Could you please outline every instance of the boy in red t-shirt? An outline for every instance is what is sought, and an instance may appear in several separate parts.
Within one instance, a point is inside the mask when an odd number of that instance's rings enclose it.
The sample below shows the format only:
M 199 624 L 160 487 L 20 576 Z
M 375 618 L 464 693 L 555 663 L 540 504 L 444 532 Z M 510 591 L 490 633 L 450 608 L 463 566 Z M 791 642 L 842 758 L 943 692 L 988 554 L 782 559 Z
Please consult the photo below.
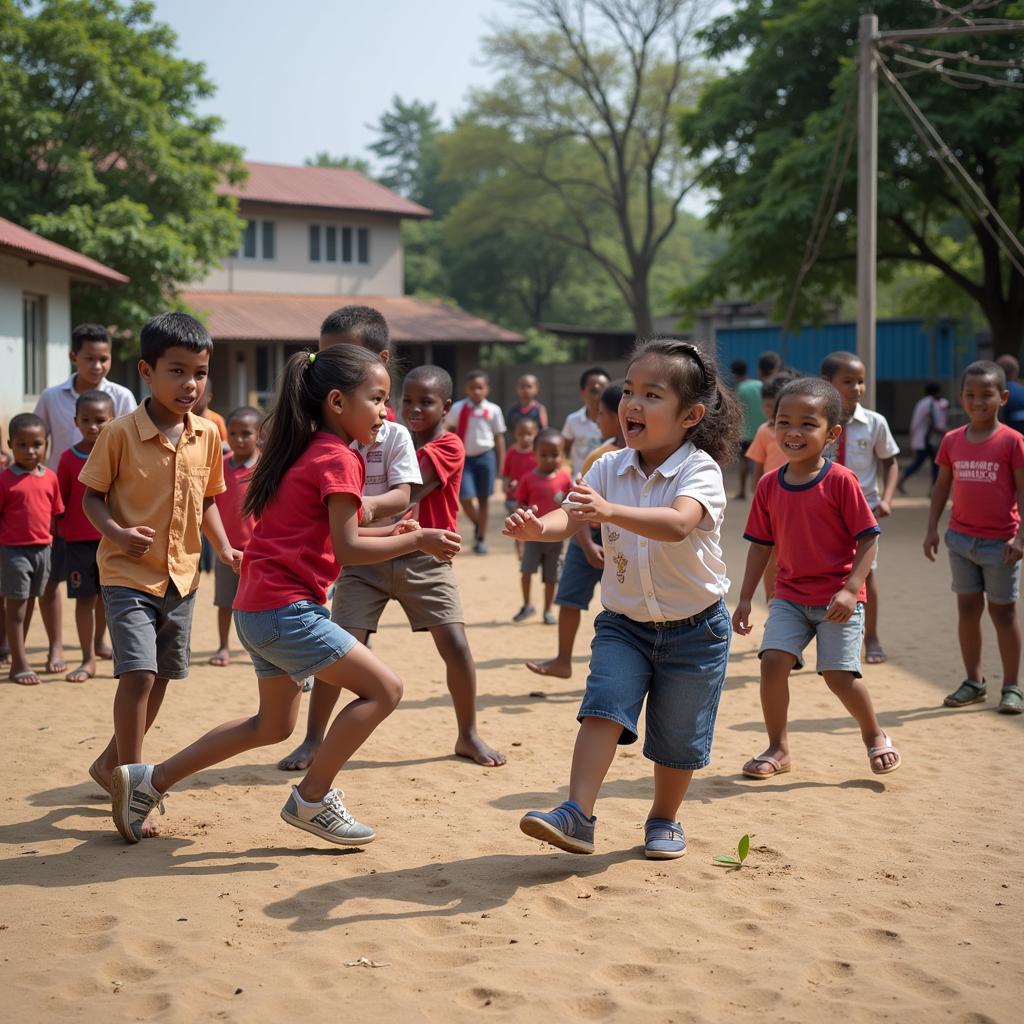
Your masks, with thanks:
M 10 679 L 22 685 L 38 685 L 41 679 L 28 665 L 25 639 L 35 600 L 42 595 L 49 576 L 50 548 L 53 538 L 52 521 L 64 511 L 56 473 L 45 467 L 46 429 L 41 418 L 33 414 L 18 414 L 9 421 L 9 441 L 14 463 L 0 474 L 0 595 L 4 598 L 6 631 L 11 660 Z
M 515 496 L 519 481 L 536 467 L 536 455 L 534 451 L 534 444 L 539 428 L 535 420 L 528 418 L 520 418 L 512 429 L 514 443 L 507 450 L 501 471 L 504 489 L 506 510 L 510 513 L 516 510 L 519 506 Z M 517 538 L 515 542 L 517 558 L 522 558 L 522 543 Z
M 233 548 L 244 551 L 251 537 L 255 521 L 251 515 L 245 515 L 242 511 L 250 480 L 259 457 L 258 442 L 262 416 L 258 410 L 248 405 L 232 411 L 226 420 L 227 442 L 231 450 L 224 460 L 225 491 L 214 496 L 225 532 Z M 230 665 L 230 652 L 229 639 L 233 605 L 240 577 L 231 567 L 217 561 L 214 568 L 215 580 L 214 604 L 218 611 L 219 649 L 208 661 L 213 666 L 224 667 Z
M 768 736 L 768 749 L 743 765 L 743 775 L 760 779 L 791 771 L 787 723 L 790 672 L 803 666 L 802 652 L 813 637 L 817 647 L 817 671 L 858 723 L 873 774 L 886 774 L 900 767 L 900 755 L 879 724 L 869 694 L 860 677 L 860 655 L 864 629 L 865 582 L 876 550 L 879 528 L 853 471 L 823 457 L 823 450 L 841 436 L 842 402 L 838 391 L 825 379 L 805 378 L 792 381 L 778 395 L 774 423 L 777 443 L 788 461 L 776 471 L 763 476 L 757 485 L 744 537 L 751 542 L 739 600 L 732 619 L 736 632 L 749 635 L 751 600 L 774 548 L 778 560 L 775 587 L 761 648 L 761 703 Z
M 1016 611 L 1024 540 L 1020 511 L 1024 503 L 1024 436 L 998 421 L 998 412 L 1009 398 L 1004 370 L 997 363 L 978 361 L 967 367 L 962 380 L 960 401 L 971 422 L 944 435 L 936 460 L 940 471 L 934 487 L 924 548 L 925 557 L 934 562 L 939 547 L 938 524 L 952 490 L 952 512 L 945 538 L 949 553 L 953 591 L 957 594 L 960 647 L 967 678 L 943 702 L 948 707 L 962 707 L 986 700 L 986 682 L 982 673 L 982 645 L 981 622 L 987 594 L 989 613 L 996 631 L 1003 672 L 999 712 L 1019 715 L 1024 709 L 1024 699 L 1018 681 L 1022 644 Z
M 572 486 L 572 477 L 562 466 L 564 458 L 562 435 L 555 429 L 545 429 L 537 435 L 534 444 L 536 467 L 519 480 L 515 493 L 517 507 L 534 508 L 537 516 L 542 516 L 559 508 Z M 531 603 L 531 577 L 540 569 L 545 590 L 543 620 L 546 625 L 555 625 L 557 620 L 552 610 L 564 544 L 528 541 L 523 544 L 520 568 L 523 604 L 512 620 L 518 623 L 535 614 L 536 609 Z
M 100 586 L 97 556 L 101 535 L 84 513 L 83 502 L 86 489 L 78 477 L 101 431 L 116 415 L 113 399 L 107 392 L 90 389 L 76 398 L 74 424 L 83 437 L 60 455 L 57 471 L 58 483 L 65 511 L 58 528 L 65 542 L 66 585 L 68 597 L 75 601 L 75 616 L 82 657 L 79 667 L 67 673 L 65 680 L 72 682 L 84 682 L 94 677 L 96 670 L 97 650 L 105 629 L 105 612 L 100 597 Z

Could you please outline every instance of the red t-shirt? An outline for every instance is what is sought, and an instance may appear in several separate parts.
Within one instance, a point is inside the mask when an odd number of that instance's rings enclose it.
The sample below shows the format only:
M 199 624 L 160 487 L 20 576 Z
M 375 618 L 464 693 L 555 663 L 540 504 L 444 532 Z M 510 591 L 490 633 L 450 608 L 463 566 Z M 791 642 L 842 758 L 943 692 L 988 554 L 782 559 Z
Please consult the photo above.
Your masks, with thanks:
M 514 491 L 516 485 L 536 467 L 537 463 L 535 454 L 532 448 L 524 452 L 513 445 L 507 450 L 502 468 L 501 475 L 509 481 Z
M 325 604 L 327 588 L 337 579 L 340 571 L 331 542 L 327 497 L 339 493 L 351 494 L 360 502 L 365 479 L 365 466 L 359 454 L 333 434 L 318 430 L 308 447 L 284 475 L 275 495 L 263 510 L 245 550 L 234 608 L 244 611 L 270 610 L 303 600 Z
M 386 405 L 385 408 L 386 420 L 393 422 L 397 422 L 397 417 L 394 411 L 390 405 Z
M 558 508 L 571 488 L 572 480 L 567 470 L 560 470 L 550 476 L 543 476 L 535 470 L 528 473 L 520 479 L 515 494 L 515 500 L 527 507 L 533 505 L 537 506 L 537 515 L 544 515 Z
M 858 540 L 881 531 L 860 487 L 855 472 L 827 459 L 823 468 L 814 480 L 801 485 L 788 485 L 784 479 L 788 465 L 761 477 L 756 489 L 744 534 L 745 539 L 759 544 L 774 545 L 778 564 L 775 592 L 777 597 L 806 606 L 825 606 L 845 584 L 851 571 Z M 865 601 L 867 587 L 862 587 L 856 600 Z
M 939 465 L 950 466 L 952 471 L 952 511 L 949 525 L 952 530 L 976 537 L 1003 540 L 1011 539 L 1020 527 L 1020 511 L 1017 504 L 1014 470 L 1024 467 L 1024 436 L 1013 429 L 1001 424 L 989 439 L 981 443 L 970 443 L 966 437 L 967 427 L 958 428 L 944 435 L 936 459 Z
M 243 517 L 242 510 L 249 483 L 255 468 L 255 462 L 249 466 L 234 466 L 230 456 L 225 456 L 223 471 L 226 490 L 215 496 L 215 500 L 227 538 L 235 549 L 244 549 L 251 538 L 255 521 L 251 515 Z
M 64 513 L 57 475 L 45 466 L 42 472 L 27 472 L 13 465 L 0 474 L 0 546 L 25 546 L 44 545 L 52 543 L 51 518 Z
M 69 542 L 92 542 L 101 540 L 101 535 L 85 515 L 83 507 L 83 499 L 87 488 L 77 479 L 89 455 L 81 452 L 73 446 L 63 452 L 58 462 L 57 473 L 60 493 L 65 509 L 64 517 L 59 521 L 57 532 Z
M 455 433 L 447 432 L 425 444 L 417 450 L 417 457 L 422 471 L 430 464 L 438 477 L 439 485 L 421 500 L 415 517 L 424 528 L 445 529 L 456 533 L 459 504 L 459 493 L 465 460 L 465 449 L 463 443 Z

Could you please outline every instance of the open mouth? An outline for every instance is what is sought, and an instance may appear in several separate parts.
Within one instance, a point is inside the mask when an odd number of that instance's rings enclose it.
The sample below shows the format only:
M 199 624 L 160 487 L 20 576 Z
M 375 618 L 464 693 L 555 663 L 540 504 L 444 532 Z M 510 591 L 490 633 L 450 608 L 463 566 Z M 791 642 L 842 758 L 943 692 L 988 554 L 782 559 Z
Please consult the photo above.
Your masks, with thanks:
M 806 443 L 801 441 L 784 441 L 783 446 L 786 450 L 793 451 L 797 451 L 803 449 L 806 445 Z
M 633 438 L 640 436 L 645 429 L 645 424 L 641 421 L 627 417 L 625 421 L 626 433 L 626 437 Z

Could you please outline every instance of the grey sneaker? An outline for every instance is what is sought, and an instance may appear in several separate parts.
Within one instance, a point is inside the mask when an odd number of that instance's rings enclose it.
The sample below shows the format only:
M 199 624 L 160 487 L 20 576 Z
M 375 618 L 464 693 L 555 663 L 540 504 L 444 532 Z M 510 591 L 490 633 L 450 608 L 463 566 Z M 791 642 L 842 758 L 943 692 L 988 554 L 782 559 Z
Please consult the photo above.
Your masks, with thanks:
M 281 812 L 281 818 L 288 823 L 313 834 L 331 843 L 350 846 L 364 846 L 376 838 L 376 832 L 369 826 L 355 820 L 347 810 L 342 800 L 343 792 L 335 789 L 329 790 L 319 804 L 310 806 L 303 803 L 297 796 L 297 787 L 293 786 L 292 791 Z
M 153 766 L 148 764 L 132 764 L 116 767 L 111 778 L 112 815 L 114 823 L 122 837 L 129 843 L 134 844 L 141 841 L 143 824 L 154 807 L 158 808 L 161 815 L 165 813 L 163 801 L 164 794 L 158 792 L 152 785 Z
M 549 843 L 565 851 L 580 854 L 590 854 L 594 852 L 594 829 L 596 817 L 587 817 L 575 802 L 566 801 L 549 812 L 531 811 L 526 813 L 520 821 L 520 829 L 526 835 Z

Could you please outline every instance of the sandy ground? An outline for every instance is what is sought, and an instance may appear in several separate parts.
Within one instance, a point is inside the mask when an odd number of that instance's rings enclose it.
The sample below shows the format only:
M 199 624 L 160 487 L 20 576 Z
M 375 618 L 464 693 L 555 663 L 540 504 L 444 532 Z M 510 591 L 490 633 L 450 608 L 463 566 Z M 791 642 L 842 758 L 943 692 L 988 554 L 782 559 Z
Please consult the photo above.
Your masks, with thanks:
M 736 640 L 710 768 L 697 777 L 683 810 L 690 855 L 671 863 L 644 861 L 640 847 L 651 773 L 637 746 L 620 752 L 602 794 L 596 855 L 576 858 L 529 840 L 516 829 L 520 813 L 564 799 L 578 699 L 584 682 L 590 618 L 585 618 L 573 681 L 542 681 L 525 670 L 523 658 L 554 653 L 554 628 L 509 622 L 518 605 L 511 544 L 495 536 L 488 557 L 460 556 L 457 566 L 480 675 L 481 731 L 511 757 L 506 768 L 486 770 L 450 756 L 455 730 L 440 665 L 428 636 L 410 634 L 399 610 L 390 608 L 375 648 L 404 678 L 407 697 L 339 779 L 354 812 L 377 827 L 379 840 L 361 852 L 317 848 L 278 818 L 289 780 L 272 766 L 290 745 L 254 752 L 186 782 L 169 796 L 164 838 L 126 847 L 112 827 L 106 801 L 84 769 L 109 735 L 113 678 L 77 685 L 50 679 L 36 689 L 0 686 L 0 707 L 9 765 L 0 810 L 0 1019 L 23 1021 L 420 1021 L 802 1021 L 1020 1021 L 1022 924 L 1020 759 L 1023 719 L 996 715 L 993 702 L 958 712 L 940 708 L 941 698 L 961 678 L 947 565 L 928 565 L 920 554 L 926 501 L 902 499 L 882 542 L 883 632 L 891 663 L 866 671 L 884 725 L 904 754 L 904 767 L 883 780 L 874 778 L 853 725 L 819 679 L 807 671 L 795 678 L 791 711 L 794 771 L 774 783 L 744 780 L 737 769 L 762 746 L 754 636 Z M 254 709 L 255 682 L 243 657 L 225 671 L 204 664 L 216 643 L 210 583 L 204 580 L 197 604 L 193 675 L 172 689 L 145 750 L 155 760 L 223 719 Z M 726 551 L 734 581 L 742 574 L 744 505 L 731 505 Z M 713 865 L 746 831 L 755 835 L 746 867 L 734 873 Z M 986 627 L 986 669 L 995 687 L 1000 676 L 991 629 Z

